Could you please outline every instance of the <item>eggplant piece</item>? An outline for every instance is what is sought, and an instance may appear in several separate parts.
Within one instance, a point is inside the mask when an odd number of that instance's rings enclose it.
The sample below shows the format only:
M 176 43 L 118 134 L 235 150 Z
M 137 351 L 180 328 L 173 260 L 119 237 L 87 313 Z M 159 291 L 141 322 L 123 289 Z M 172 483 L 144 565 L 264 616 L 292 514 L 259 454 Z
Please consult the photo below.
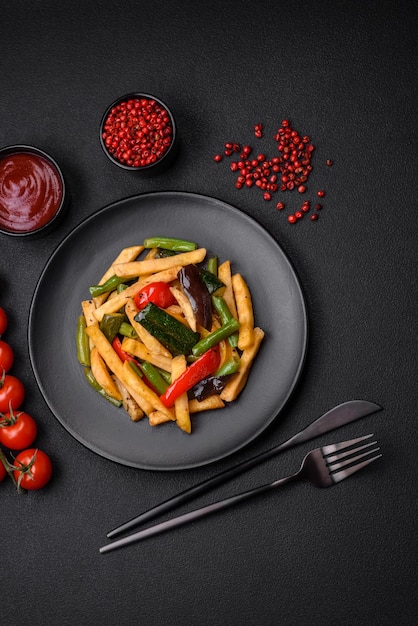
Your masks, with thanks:
M 204 379 L 199 382 L 190 390 L 189 395 L 192 398 L 196 398 L 199 402 L 210 396 L 215 395 L 219 395 L 222 391 L 226 385 L 231 376 L 229 375 L 222 376 L 211 376 Z
M 182 288 L 189 300 L 196 318 L 196 323 L 207 330 L 211 330 L 212 322 L 212 305 L 210 293 L 202 279 L 199 268 L 193 264 L 189 264 L 181 269 L 178 273 L 178 277 Z

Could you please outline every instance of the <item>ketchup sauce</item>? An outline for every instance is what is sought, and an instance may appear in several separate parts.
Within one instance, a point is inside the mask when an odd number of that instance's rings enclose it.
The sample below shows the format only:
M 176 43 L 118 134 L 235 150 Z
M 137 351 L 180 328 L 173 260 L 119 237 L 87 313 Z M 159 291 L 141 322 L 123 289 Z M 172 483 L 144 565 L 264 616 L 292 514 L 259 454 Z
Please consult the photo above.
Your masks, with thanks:
M 0 157 L 0 229 L 13 233 L 31 232 L 39 229 L 46 225 L 56 214 L 61 204 L 63 197 L 63 183 L 59 171 L 47 158 L 35 153 L 22 151 Z

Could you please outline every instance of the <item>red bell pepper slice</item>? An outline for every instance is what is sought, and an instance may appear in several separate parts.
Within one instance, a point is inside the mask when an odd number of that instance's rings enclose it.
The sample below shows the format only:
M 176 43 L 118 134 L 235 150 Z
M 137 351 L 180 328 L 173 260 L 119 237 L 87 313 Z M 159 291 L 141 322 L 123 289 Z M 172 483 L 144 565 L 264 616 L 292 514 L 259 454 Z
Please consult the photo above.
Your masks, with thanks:
M 176 303 L 176 300 L 171 292 L 168 284 L 164 282 L 154 282 L 147 285 L 134 296 L 134 302 L 136 307 L 140 312 L 150 301 L 157 306 L 164 309 Z
M 214 373 L 219 367 L 221 359 L 217 345 L 207 351 L 195 361 L 175 380 L 171 384 L 160 397 L 163 404 L 168 408 L 172 407 L 176 399 L 191 389 L 196 384 L 208 376 Z

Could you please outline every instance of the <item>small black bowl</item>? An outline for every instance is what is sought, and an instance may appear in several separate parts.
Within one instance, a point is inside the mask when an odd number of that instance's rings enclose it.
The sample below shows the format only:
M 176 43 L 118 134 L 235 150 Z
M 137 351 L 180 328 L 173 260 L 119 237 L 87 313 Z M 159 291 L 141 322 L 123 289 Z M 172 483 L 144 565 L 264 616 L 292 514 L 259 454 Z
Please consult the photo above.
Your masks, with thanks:
M 145 175 L 153 175 L 161 172 L 171 164 L 175 156 L 177 144 L 177 134 L 175 121 L 172 113 L 166 104 L 154 96 L 139 92 L 133 92 L 118 98 L 107 108 L 102 118 L 100 126 L 100 141 L 105 154 L 114 164 L 123 169 L 138 172 Z M 135 132 L 139 133 L 143 130 L 140 124 L 144 124 L 152 145 L 147 149 L 148 155 L 139 145 L 140 139 L 133 134 L 133 126 L 129 129 L 127 141 L 133 153 L 137 158 L 118 158 L 111 146 L 106 144 L 106 122 L 115 112 L 124 115 L 127 111 L 120 109 L 124 105 L 133 107 L 136 114 Z M 153 129 L 147 128 L 145 114 L 152 112 L 165 112 L 165 130 L 167 134 L 164 138 L 168 145 L 161 146 L 161 137 L 155 136 Z M 161 149 L 162 154 L 156 155 L 154 151 Z M 146 159 L 155 159 L 148 163 Z M 122 130 L 119 125 L 117 130 Z
M 61 169 L 53 158 L 42 150 L 32 146 L 24 145 L 14 145 L 0 149 L 0 233 L 14 237 L 32 237 L 47 234 L 57 225 L 62 218 L 67 207 L 68 196 L 64 179 Z

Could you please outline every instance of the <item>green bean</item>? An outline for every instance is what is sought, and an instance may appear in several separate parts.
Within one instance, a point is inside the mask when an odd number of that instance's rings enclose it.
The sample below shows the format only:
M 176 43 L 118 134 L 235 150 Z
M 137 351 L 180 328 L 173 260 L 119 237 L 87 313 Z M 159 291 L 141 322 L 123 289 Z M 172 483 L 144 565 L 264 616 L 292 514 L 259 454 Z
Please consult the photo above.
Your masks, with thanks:
M 237 357 L 233 357 L 226 361 L 219 369 L 216 373 L 215 376 L 219 377 L 229 375 L 235 373 L 239 370 L 241 364 L 241 360 Z
M 88 288 L 92 297 L 96 297 L 105 293 L 111 292 L 119 286 L 123 282 L 123 278 L 115 275 L 111 277 L 101 285 L 95 285 Z
M 150 363 L 146 361 L 143 361 L 140 366 L 145 376 L 151 384 L 159 394 L 163 394 L 168 387 L 168 383 L 164 379 L 156 367 L 155 367 Z
M 90 366 L 90 353 L 89 338 L 85 331 L 86 327 L 86 321 L 84 315 L 80 315 L 78 318 L 76 335 L 77 355 L 78 360 L 80 364 L 86 366 Z
M 143 373 L 138 364 L 133 360 L 128 360 L 129 365 L 136 374 L 141 378 L 143 377 Z
M 145 248 L 161 248 L 170 250 L 178 252 L 186 252 L 194 250 L 197 248 L 197 244 L 193 242 L 188 241 L 174 238 L 166 237 L 151 237 L 144 240 L 143 244 Z
M 214 346 L 218 344 L 221 340 L 225 339 L 238 330 L 240 325 L 238 321 L 233 318 L 228 322 L 199 341 L 195 344 L 192 349 L 192 354 L 195 356 L 199 356 Z
M 218 276 L 218 258 L 219 257 L 215 256 L 208 260 L 207 266 L 207 270 L 216 276 Z
M 137 338 L 137 334 L 135 330 L 132 326 L 132 325 L 124 321 L 124 322 L 121 323 L 118 333 L 124 336 L 131 338 Z
M 220 318 L 222 326 L 226 324 L 234 318 L 225 300 L 222 296 L 218 296 L 212 295 L 212 303 Z M 236 332 L 228 337 L 228 341 L 231 347 L 237 347 L 238 343 L 238 333 Z
M 91 387 L 103 397 L 117 407 L 121 406 L 122 402 L 112 397 L 108 394 L 106 392 L 99 384 L 93 374 L 90 368 L 86 367 L 84 369 L 85 376 Z
M 171 373 L 158 367 L 154 366 L 160 374 L 165 381 L 166 381 L 168 385 L 172 383 Z

